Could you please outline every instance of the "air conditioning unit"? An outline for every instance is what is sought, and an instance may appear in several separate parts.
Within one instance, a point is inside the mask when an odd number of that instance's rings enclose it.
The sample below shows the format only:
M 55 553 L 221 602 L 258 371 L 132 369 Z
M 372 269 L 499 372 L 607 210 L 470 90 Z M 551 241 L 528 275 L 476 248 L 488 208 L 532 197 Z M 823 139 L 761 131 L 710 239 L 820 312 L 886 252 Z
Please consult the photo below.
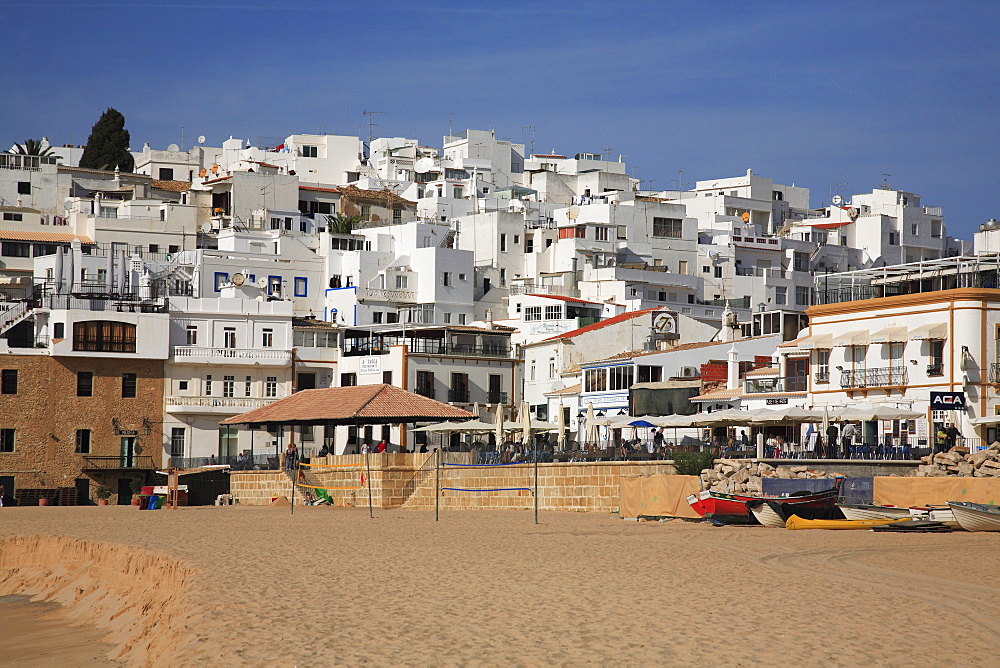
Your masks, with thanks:
M 693 378 L 699 376 L 699 371 L 697 367 L 687 366 L 681 367 L 681 376 L 687 378 Z

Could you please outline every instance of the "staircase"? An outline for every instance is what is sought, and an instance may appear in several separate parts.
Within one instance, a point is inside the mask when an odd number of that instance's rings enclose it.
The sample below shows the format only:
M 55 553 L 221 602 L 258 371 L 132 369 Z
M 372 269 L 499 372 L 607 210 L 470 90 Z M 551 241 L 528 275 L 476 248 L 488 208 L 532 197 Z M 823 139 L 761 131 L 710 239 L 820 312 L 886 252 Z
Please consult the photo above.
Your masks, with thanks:
M 13 305 L 0 313 L 0 336 L 1 336 L 31 315 L 34 308 L 34 303 L 26 300 L 21 302 L 17 302 Z

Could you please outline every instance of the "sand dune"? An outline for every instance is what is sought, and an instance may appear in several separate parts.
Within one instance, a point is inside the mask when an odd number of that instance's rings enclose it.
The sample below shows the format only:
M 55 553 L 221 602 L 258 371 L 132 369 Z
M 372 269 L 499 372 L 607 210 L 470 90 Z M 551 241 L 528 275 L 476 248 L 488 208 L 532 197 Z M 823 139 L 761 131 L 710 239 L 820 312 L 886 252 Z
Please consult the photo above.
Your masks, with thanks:
M 864 532 L 803 532 L 679 523 L 633 523 L 598 514 L 544 513 L 536 526 L 528 512 L 446 512 L 436 524 L 432 513 L 378 510 L 373 521 L 365 509 L 301 508 L 196 508 L 148 513 L 126 508 L 17 508 L 0 515 L 0 536 L 51 535 L 88 541 L 64 567 L 47 541 L 38 543 L 43 556 L 32 556 L 24 539 L 3 545 L 0 558 L 0 593 L 32 593 L 59 600 L 73 619 L 95 621 L 128 663 L 306 664 L 579 663 L 839 664 L 877 663 L 929 665 L 945 661 L 984 665 L 1000 661 L 1000 587 L 991 564 L 1000 550 L 1000 534 L 893 535 Z M 72 599 L 73 581 L 96 586 L 91 593 Z M 85 557 L 94 548 L 103 556 L 87 565 Z M 114 605 L 125 612 L 110 619 Z

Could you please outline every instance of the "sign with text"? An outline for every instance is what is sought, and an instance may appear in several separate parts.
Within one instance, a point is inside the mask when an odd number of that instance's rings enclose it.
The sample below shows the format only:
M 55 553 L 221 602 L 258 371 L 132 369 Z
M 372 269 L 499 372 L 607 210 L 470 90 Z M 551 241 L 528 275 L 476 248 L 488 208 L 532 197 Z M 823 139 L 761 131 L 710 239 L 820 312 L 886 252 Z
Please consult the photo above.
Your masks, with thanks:
M 766 398 L 766 405 L 788 405 L 788 397 L 783 397 L 781 398 Z
M 360 358 L 359 374 L 377 374 L 381 373 L 381 358 L 377 356 L 371 356 L 367 357 Z
M 953 410 L 964 410 L 966 406 L 965 392 L 940 392 L 931 391 L 930 398 L 931 409 L 940 411 Z

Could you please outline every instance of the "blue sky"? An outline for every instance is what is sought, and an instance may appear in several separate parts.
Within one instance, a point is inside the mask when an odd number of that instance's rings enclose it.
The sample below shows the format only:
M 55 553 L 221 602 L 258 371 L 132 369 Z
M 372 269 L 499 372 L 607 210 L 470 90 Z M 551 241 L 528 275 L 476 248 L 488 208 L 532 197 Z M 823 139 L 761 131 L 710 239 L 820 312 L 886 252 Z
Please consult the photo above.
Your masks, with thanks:
M 379 111 L 377 134 L 412 137 L 438 147 L 452 117 L 455 129 L 493 127 L 498 137 L 529 142 L 534 132 L 536 152 L 601 152 L 608 147 L 654 188 L 675 187 L 679 169 L 685 182 L 740 175 L 749 168 L 780 183 L 810 187 L 813 206 L 822 206 L 840 183 L 844 193 L 871 191 L 886 177 L 892 186 L 921 194 L 925 204 L 943 206 L 951 234 L 970 238 L 977 224 L 1000 213 L 1000 6 L 999 2 L 542 2 L 421 2 L 340 3 L 329 0 L 220 0 L 214 3 L 162 0 L 0 1 L 0 22 L 8 39 L 0 57 L 0 146 L 46 135 L 55 143 L 83 143 L 100 113 L 110 105 L 124 112 L 135 149 L 147 141 L 159 148 L 203 133 L 214 146 L 231 135 L 254 140 L 297 132 L 367 133 L 361 111 Z

